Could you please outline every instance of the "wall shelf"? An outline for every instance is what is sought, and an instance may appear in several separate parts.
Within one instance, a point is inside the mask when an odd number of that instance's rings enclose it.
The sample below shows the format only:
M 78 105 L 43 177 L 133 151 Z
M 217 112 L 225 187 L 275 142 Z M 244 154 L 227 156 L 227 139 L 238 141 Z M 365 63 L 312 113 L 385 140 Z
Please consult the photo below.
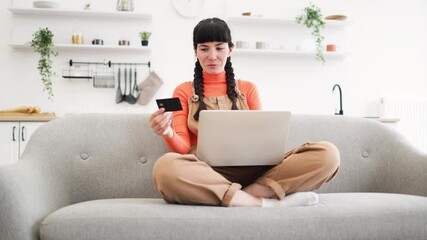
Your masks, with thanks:
M 72 44 L 55 44 L 54 49 L 57 50 L 92 50 L 96 51 L 97 50 L 101 51 L 108 50 L 126 51 L 135 52 L 133 51 L 147 52 L 151 51 L 151 48 L 146 46 L 124 46 L 102 45 L 88 45 L 82 44 L 84 45 Z M 23 44 L 11 43 L 8 45 L 15 49 L 32 49 L 30 45 L 31 44 Z
M 228 23 L 235 23 L 254 24 L 256 23 L 261 24 L 279 24 L 293 26 L 303 26 L 296 23 L 295 19 L 275 18 L 248 16 L 237 16 L 235 17 L 229 17 L 227 20 Z M 326 26 L 327 27 L 346 27 L 354 23 L 351 21 L 325 20 Z
M 316 53 L 313 51 L 293 51 L 289 50 L 269 49 L 237 49 L 237 48 L 233 50 L 233 54 L 240 55 L 249 55 L 253 54 L 260 55 L 279 55 L 295 57 L 310 57 L 315 58 Z M 324 56 L 327 58 L 344 58 L 351 54 L 347 52 L 324 52 Z
M 132 19 L 151 20 L 152 17 L 151 14 L 144 13 L 130 12 L 110 11 L 112 12 L 103 11 L 81 10 L 57 9 L 28 8 L 11 7 L 7 9 L 15 15 L 41 16 L 58 16 L 62 17 L 66 16 L 73 17 L 104 17 L 120 19 Z
M 237 56 L 276 56 L 294 58 L 316 59 L 316 55 L 315 46 L 307 42 L 308 36 L 307 28 L 300 24 L 296 23 L 295 19 L 277 18 L 254 16 L 230 16 L 226 21 L 236 29 L 234 38 L 238 40 L 249 44 L 249 48 L 235 48 L 233 53 Z M 324 51 L 323 56 L 327 59 L 334 59 L 341 60 L 352 54 L 346 50 L 348 49 L 343 40 L 345 28 L 354 23 L 351 21 L 325 20 L 326 25 L 324 34 L 325 41 L 322 45 L 332 44 L 336 44 L 340 47 L 339 51 L 332 52 Z M 255 49 L 256 42 L 265 42 L 270 47 L 266 49 Z
M 116 23 L 116 27 L 120 24 L 118 20 L 124 20 L 136 28 L 140 26 L 151 22 L 152 18 L 151 14 L 136 12 L 108 11 L 78 10 L 57 8 L 59 9 L 34 8 L 28 7 L 11 7 L 7 9 L 15 16 L 26 16 L 30 18 L 24 19 L 29 23 L 24 25 L 20 21 L 20 28 L 11 32 L 19 37 L 11 37 L 11 43 L 8 45 L 14 49 L 31 49 L 30 44 L 23 38 L 28 38 L 23 30 L 32 24 L 34 26 L 33 22 L 29 22 L 33 19 L 38 18 L 37 24 L 51 23 L 53 19 L 60 21 L 67 17 L 80 19 L 84 19 L 86 28 L 95 28 L 96 24 L 109 19 L 112 23 Z M 136 41 L 136 37 L 133 39 L 128 39 L 136 45 L 126 46 L 120 46 L 113 43 L 109 45 L 91 45 L 90 43 L 81 45 L 64 43 L 64 40 L 59 40 L 59 43 L 55 43 L 54 49 L 58 51 L 59 50 L 75 51 L 83 50 L 91 52 L 98 51 L 112 51 L 132 53 L 133 52 L 139 53 L 143 52 L 147 53 L 151 51 L 151 48 L 146 46 L 141 46 L 139 41 Z M 62 29 L 71 29 L 76 26 L 70 25 L 70 22 L 62 21 L 66 23 L 60 29 L 56 29 L 55 34 L 60 39 L 64 39 L 64 35 L 70 34 Z M 110 39 L 115 33 L 111 31 L 107 35 L 104 28 L 103 28 L 95 31 L 103 31 L 105 39 Z M 128 20 L 138 20 L 136 21 L 126 21 Z M 137 34 L 137 30 L 134 30 L 135 34 Z M 110 25 L 105 27 L 106 28 L 111 27 Z

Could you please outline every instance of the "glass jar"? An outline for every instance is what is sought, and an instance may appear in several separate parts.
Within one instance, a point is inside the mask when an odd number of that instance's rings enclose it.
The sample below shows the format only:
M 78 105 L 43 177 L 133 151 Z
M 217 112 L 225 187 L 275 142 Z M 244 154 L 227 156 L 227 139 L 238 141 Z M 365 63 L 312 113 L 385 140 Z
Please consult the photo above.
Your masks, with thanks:
M 133 0 L 117 0 L 117 4 L 116 9 L 119 11 L 133 11 L 134 9 L 134 7 Z
M 83 30 L 82 32 L 81 28 L 76 28 L 73 30 L 72 39 L 72 44 L 84 44 L 83 35 Z

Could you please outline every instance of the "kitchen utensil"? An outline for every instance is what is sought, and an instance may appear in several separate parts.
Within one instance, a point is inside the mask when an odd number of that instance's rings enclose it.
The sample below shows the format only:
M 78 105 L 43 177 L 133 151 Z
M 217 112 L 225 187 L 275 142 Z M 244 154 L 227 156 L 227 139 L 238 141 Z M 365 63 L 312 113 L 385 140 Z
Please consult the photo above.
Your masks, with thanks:
M 123 96 L 124 99 L 123 100 L 127 102 L 127 67 L 125 67 L 124 72 L 124 82 L 125 84 Z
M 115 79 L 113 75 L 94 75 L 93 78 L 93 87 L 98 88 L 114 88 L 114 85 Z
M 115 86 L 115 76 L 113 71 L 110 67 L 104 66 L 100 67 L 96 66 L 96 69 L 93 76 L 93 87 L 98 88 L 114 88 Z
M 138 99 L 138 103 L 142 105 L 144 105 L 148 104 L 153 97 L 155 93 L 156 93 L 163 83 L 163 81 L 154 71 L 150 71 L 149 74 L 146 79 L 141 82 L 138 86 L 138 89 L 140 93 L 140 95 Z
M 136 101 L 137 101 L 140 95 L 139 92 L 137 81 L 137 69 L 135 66 L 134 73 L 134 85 L 132 89 L 133 89 L 132 94 Z
M 115 99 L 117 104 L 123 101 L 123 97 L 121 89 L 121 69 L 119 66 L 118 71 L 118 87 L 116 93 L 116 99 Z
M 132 68 L 130 68 L 129 71 L 129 93 L 127 93 L 127 90 L 125 91 L 126 95 L 125 97 L 126 101 L 130 104 L 134 104 L 136 103 L 136 99 L 132 94 Z M 125 71 L 125 80 L 127 83 L 127 75 Z
M 78 67 L 71 67 L 62 70 L 62 76 L 63 78 L 74 79 L 91 79 L 93 75 L 92 72 L 93 71 L 86 66 L 82 68 Z

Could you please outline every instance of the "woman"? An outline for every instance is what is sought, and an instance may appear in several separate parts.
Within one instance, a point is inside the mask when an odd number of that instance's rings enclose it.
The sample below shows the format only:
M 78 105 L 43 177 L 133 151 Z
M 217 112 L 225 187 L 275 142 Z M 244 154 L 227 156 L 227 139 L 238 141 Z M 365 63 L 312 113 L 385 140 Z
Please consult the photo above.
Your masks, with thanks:
M 198 23 L 193 32 L 193 45 L 197 60 L 195 65 L 193 81 L 180 84 L 174 91 L 173 96 L 180 99 L 184 110 L 173 113 L 173 127 L 170 113 L 165 113 L 163 107 L 152 114 L 150 120 L 153 131 L 158 135 L 162 136 L 171 152 L 164 155 L 157 160 L 153 169 L 153 180 L 156 188 L 168 203 L 212 205 L 265 207 L 280 206 L 297 206 L 312 205 L 318 202 L 317 194 L 311 191 L 318 188 L 324 183 L 333 178 L 339 167 L 339 153 L 336 147 L 328 142 L 315 142 L 307 143 L 285 154 L 283 162 L 275 166 L 210 167 L 195 156 L 197 140 L 198 118 L 201 110 L 221 109 L 244 110 L 256 110 L 261 109 L 260 99 L 255 85 L 251 82 L 240 80 L 236 81 L 230 59 L 234 46 L 231 39 L 230 29 L 223 20 L 216 18 L 209 18 Z

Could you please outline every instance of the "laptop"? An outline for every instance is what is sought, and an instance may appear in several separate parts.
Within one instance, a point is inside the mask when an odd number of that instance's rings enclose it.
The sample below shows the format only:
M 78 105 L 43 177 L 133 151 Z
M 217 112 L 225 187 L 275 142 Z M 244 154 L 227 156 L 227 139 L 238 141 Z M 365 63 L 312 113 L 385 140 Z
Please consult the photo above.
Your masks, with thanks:
M 285 153 L 285 148 L 287 141 L 290 124 L 290 119 L 291 113 L 287 111 L 240 110 L 206 110 L 200 112 L 198 131 L 198 139 L 196 156 L 202 161 L 206 162 L 209 166 L 242 166 L 265 165 L 276 165 L 282 161 Z

